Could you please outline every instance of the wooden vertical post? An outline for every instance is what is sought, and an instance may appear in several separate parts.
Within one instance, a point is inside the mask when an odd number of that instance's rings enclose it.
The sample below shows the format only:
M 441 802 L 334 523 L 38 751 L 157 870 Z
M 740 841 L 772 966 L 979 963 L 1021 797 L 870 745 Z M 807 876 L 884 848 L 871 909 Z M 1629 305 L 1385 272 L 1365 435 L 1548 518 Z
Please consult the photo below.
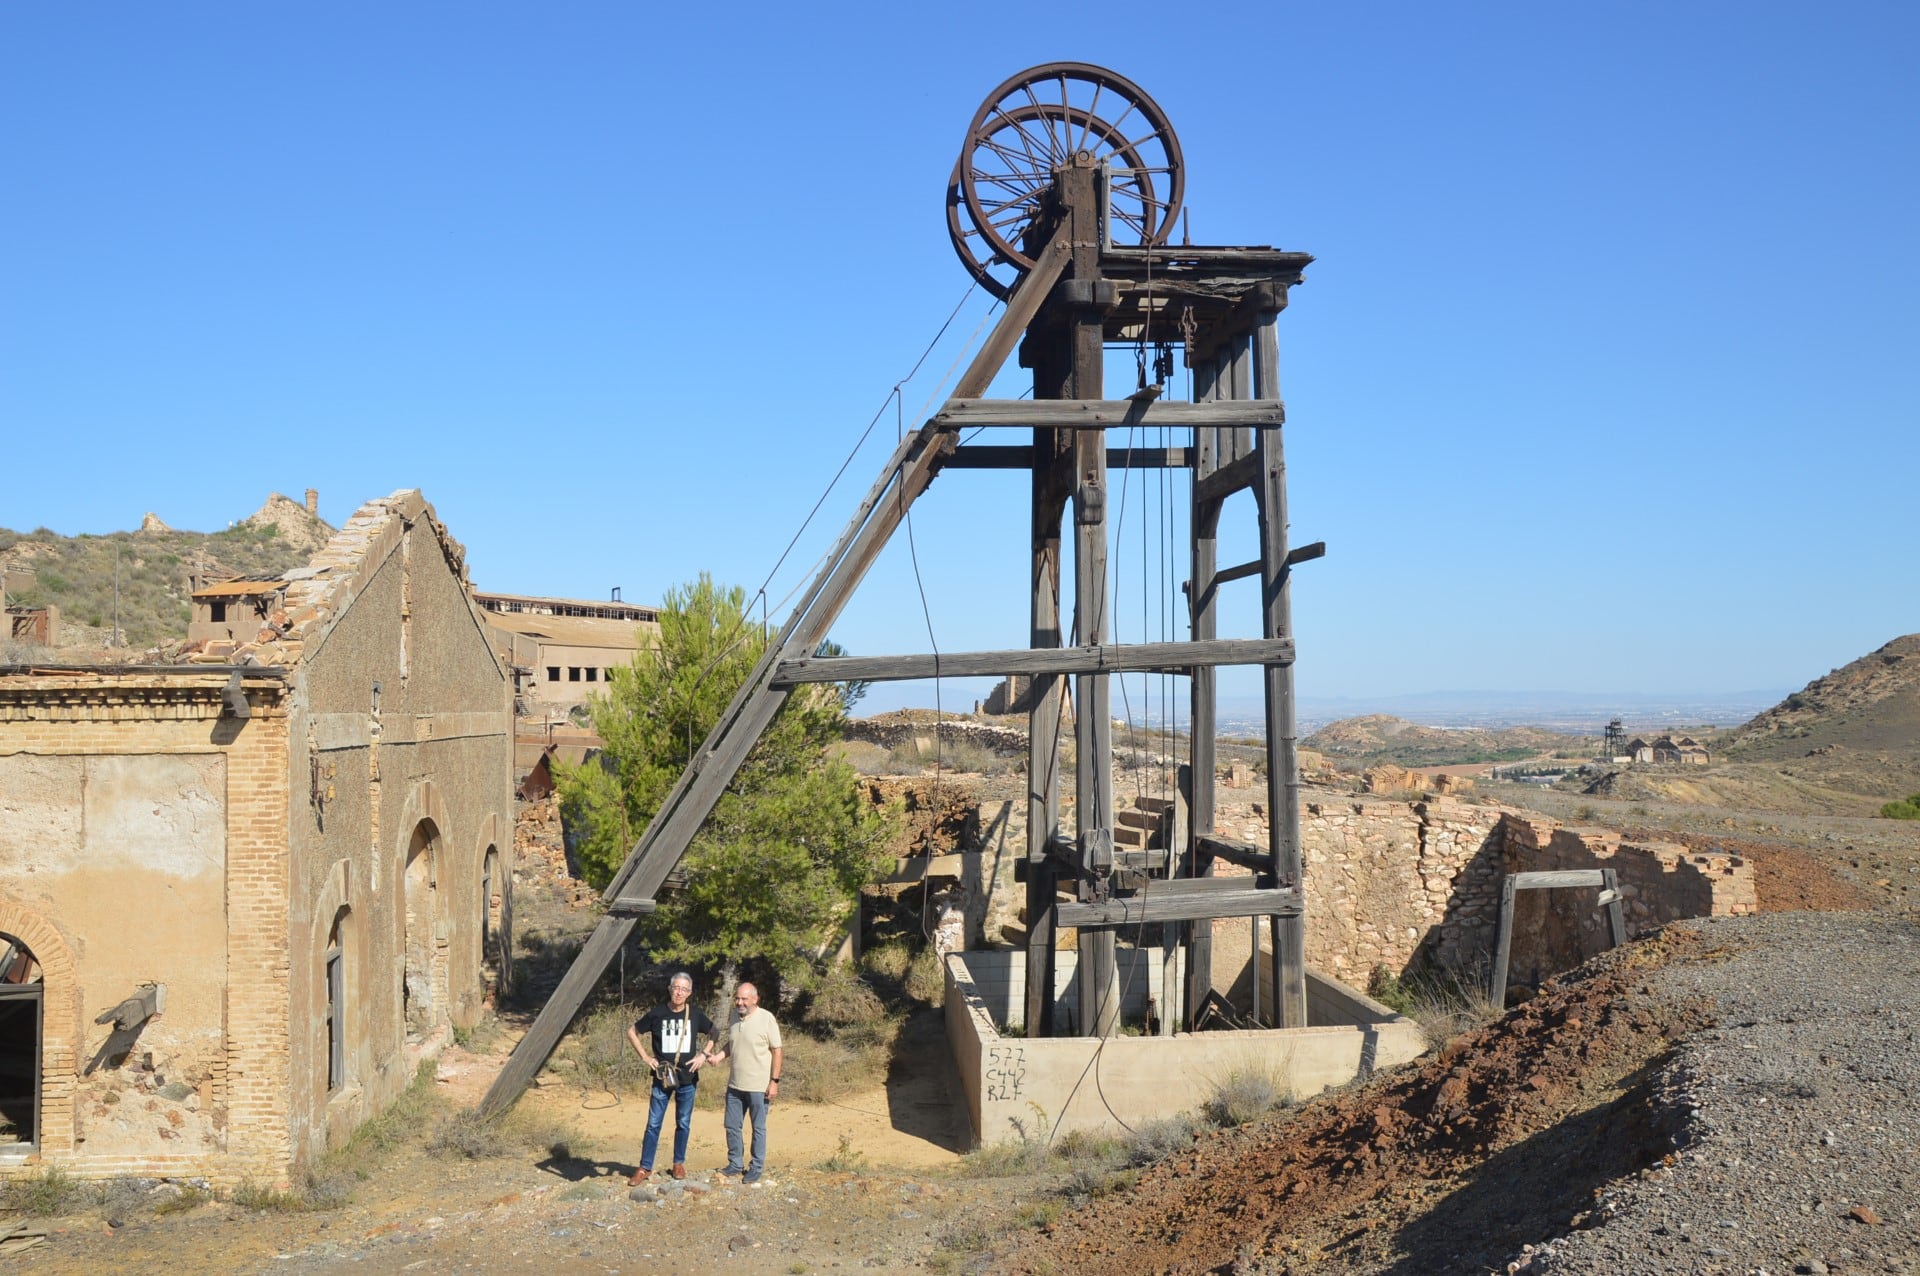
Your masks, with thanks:
M 1618 888 L 1616 870 L 1604 867 L 1601 871 L 1602 877 L 1602 898 L 1605 902 L 1612 946 L 1617 947 L 1625 945 L 1628 938 L 1620 892 Z
M 1163 963 L 1160 984 L 1160 1012 L 1159 1035 L 1170 1036 L 1186 1021 L 1184 989 L 1178 973 L 1178 956 L 1187 937 L 1188 925 L 1169 921 L 1161 926 Z M 1166 845 L 1169 851 L 1169 877 L 1180 877 L 1184 870 L 1180 862 L 1189 844 L 1189 826 L 1188 797 L 1191 791 L 1191 765 L 1176 768 L 1172 813 L 1167 829 Z
M 1303 865 L 1299 839 L 1299 790 L 1296 742 L 1296 715 L 1292 665 L 1270 665 L 1264 670 L 1270 850 L 1280 884 L 1304 890 Z M 1290 578 L 1284 460 L 1281 427 L 1264 427 L 1255 431 L 1254 448 L 1261 461 L 1257 492 L 1259 519 L 1263 628 L 1265 637 L 1291 637 Z M 1271 918 L 1276 1025 L 1287 1028 L 1306 1027 L 1305 916 Z M 1260 314 L 1253 338 L 1253 396 L 1262 400 L 1279 401 L 1277 311 Z
M 1213 875 L 1213 856 L 1202 848 L 1200 838 L 1215 833 L 1216 712 L 1216 673 L 1212 667 L 1195 667 L 1190 676 L 1191 767 L 1188 777 L 1189 842 L 1183 850 L 1187 858 L 1187 872 L 1196 878 Z M 1190 637 L 1196 641 L 1216 637 L 1215 577 L 1217 569 L 1217 535 L 1221 504 L 1219 499 L 1195 501 L 1190 522 L 1192 569 L 1189 583 Z M 1212 920 L 1186 923 L 1188 956 L 1185 1021 L 1188 1031 L 1196 1030 L 1199 1016 L 1212 989 Z M 1214 473 L 1220 465 L 1218 428 L 1195 428 L 1195 482 Z M 1195 402 L 1216 398 L 1217 380 L 1211 358 L 1202 358 L 1192 367 Z
M 1493 963 L 1489 984 L 1489 997 L 1496 1011 L 1504 1010 L 1515 908 L 1516 883 L 1514 874 L 1506 874 L 1502 880 L 1500 908 Z
M 1035 675 L 1030 683 L 1027 818 L 1027 897 L 1026 1032 L 1036 1037 L 1053 1035 L 1056 937 L 1053 915 L 1058 887 L 1048 845 L 1060 826 L 1059 783 L 1062 681 L 1058 675 Z M 1035 429 L 1032 487 L 1030 646 L 1040 648 L 1061 646 L 1060 604 L 1061 528 L 1071 463 L 1059 430 Z
M 1109 675 L 1103 674 L 1076 675 L 1076 796 L 1078 843 L 1083 871 L 1082 899 L 1105 898 L 1112 877 L 1114 812 Z M 1104 398 L 1104 315 L 1100 297 L 1100 241 L 1096 169 L 1078 160 L 1061 169 L 1060 182 L 1072 246 L 1071 277 L 1080 295 L 1068 321 L 1074 398 Z M 1073 495 L 1076 570 L 1075 625 L 1079 644 L 1104 644 L 1109 626 L 1106 574 L 1108 566 L 1106 440 L 1103 431 L 1075 431 Z M 1078 944 L 1078 978 L 1082 1033 L 1103 1037 L 1118 1031 L 1120 1006 L 1114 932 L 1109 928 L 1082 928 Z

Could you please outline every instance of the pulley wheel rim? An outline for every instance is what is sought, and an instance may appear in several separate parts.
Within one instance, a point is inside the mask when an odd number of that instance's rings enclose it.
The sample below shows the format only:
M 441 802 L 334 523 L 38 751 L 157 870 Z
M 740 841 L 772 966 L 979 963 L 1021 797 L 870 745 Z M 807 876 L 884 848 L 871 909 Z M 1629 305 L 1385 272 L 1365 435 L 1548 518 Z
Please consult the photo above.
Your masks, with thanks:
M 1018 238 L 1036 214 L 1056 168 L 1083 152 L 1091 162 L 1108 157 L 1127 171 L 1116 173 L 1111 198 L 1114 242 L 1164 243 L 1178 214 L 1184 192 L 1184 174 L 1179 142 L 1158 105 L 1133 82 L 1107 69 L 1083 63 L 1063 62 L 1040 65 L 1009 78 L 984 101 L 970 124 L 949 192 L 949 229 L 964 262 L 978 279 L 997 261 L 1024 272 L 1033 265 Z M 982 240 L 978 251 L 968 251 L 969 233 Z M 964 226 L 954 195 L 965 207 Z

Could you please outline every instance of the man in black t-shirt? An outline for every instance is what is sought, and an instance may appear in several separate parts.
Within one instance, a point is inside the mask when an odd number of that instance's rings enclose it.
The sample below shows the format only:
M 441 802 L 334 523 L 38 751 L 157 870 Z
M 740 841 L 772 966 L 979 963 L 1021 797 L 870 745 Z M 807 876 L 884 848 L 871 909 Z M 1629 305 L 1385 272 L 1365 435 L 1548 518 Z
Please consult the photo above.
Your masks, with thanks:
M 649 1112 L 640 1165 L 628 1181 L 633 1186 L 649 1180 L 668 1103 L 672 1099 L 677 1113 L 671 1176 L 683 1180 L 699 1073 L 716 1031 L 710 1018 L 691 1003 L 692 977 L 679 971 L 670 978 L 668 1003 L 651 1010 L 628 1029 L 628 1040 L 653 1073 Z

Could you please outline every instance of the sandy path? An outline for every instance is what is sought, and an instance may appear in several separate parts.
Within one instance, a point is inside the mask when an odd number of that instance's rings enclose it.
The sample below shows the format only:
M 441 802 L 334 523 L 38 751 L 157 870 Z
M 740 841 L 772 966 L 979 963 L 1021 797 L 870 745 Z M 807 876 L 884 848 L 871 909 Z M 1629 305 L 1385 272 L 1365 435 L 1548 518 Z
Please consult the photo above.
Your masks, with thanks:
M 769 1116 L 768 1166 L 812 1167 L 839 1153 L 842 1138 L 872 1166 L 927 1171 L 954 1164 L 968 1145 L 967 1117 L 949 1093 L 944 1068 L 918 1067 L 909 1074 L 827 1104 L 776 1101 Z M 520 1106 L 581 1133 L 595 1159 L 614 1165 L 637 1166 L 645 1130 L 648 1103 L 646 1092 L 617 1095 L 605 1090 L 584 1091 L 578 1086 L 548 1078 L 528 1091 Z M 457 1107 L 477 1103 L 511 1051 L 516 1037 L 504 1034 L 484 1052 L 474 1053 L 450 1045 L 436 1073 L 444 1096 Z M 695 1169 L 719 1169 L 727 1160 L 721 1112 L 718 1104 L 695 1111 L 688 1164 Z M 662 1168 L 671 1158 L 672 1114 L 670 1109 L 655 1169 Z M 944 1044 L 914 1042 L 916 1052 Z

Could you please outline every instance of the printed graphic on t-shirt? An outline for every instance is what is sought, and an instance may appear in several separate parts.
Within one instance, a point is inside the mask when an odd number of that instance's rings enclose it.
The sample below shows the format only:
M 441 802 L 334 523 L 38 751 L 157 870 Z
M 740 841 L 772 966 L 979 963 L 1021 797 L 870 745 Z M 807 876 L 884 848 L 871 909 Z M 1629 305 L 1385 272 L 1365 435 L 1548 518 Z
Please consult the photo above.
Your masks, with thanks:
M 693 1052 L 694 1036 L 690 1019 L 670 1019 L 660 1025 L 661 1052 L 670 1055 L 687 1054 Z

